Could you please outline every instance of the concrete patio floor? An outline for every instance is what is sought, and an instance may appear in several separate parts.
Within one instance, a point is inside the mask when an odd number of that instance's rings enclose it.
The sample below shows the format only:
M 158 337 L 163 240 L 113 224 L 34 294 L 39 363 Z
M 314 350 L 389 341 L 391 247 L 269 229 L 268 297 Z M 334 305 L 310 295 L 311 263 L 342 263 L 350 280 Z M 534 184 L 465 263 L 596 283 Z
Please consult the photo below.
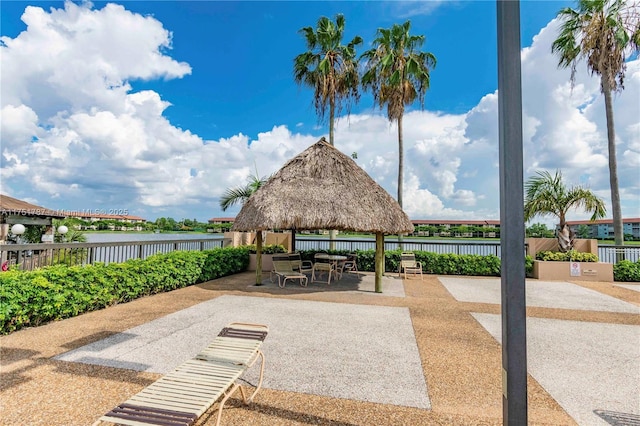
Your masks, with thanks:
M 292 284 L 281 290 L 277 285 L 254 286 L 254 274 L 245 273 L 154 296 L 0 337 L 0 389 L 2 425 L 86 425 L 204 347 L 224 324 L 238 320 L 268 323 L 272 329 L 264 347 L 267 360 L 264 389 L 250 407 L 235 401 L 223 413 L 223 425 L 361 425 L 502 424 L 500 324 L 500 308 L 494 299 L 496 279 L 427 276 L 402 282 L 389 273 L 388 294 L 376 294 L 362 284 L 343 282 L 342 286 L 313 283 L 307 289 Z M 638 380 L 634 374 L 640 371 L 640 295 L 636 290 L 607 283 L 545 283 L 534 280 L 528 283 L 535 295 L 528 306 L 529 398 L 529 424 L 606 425 L 623 416 L 640 421 Z M 209 417 L 201 424 L 214 424 Z

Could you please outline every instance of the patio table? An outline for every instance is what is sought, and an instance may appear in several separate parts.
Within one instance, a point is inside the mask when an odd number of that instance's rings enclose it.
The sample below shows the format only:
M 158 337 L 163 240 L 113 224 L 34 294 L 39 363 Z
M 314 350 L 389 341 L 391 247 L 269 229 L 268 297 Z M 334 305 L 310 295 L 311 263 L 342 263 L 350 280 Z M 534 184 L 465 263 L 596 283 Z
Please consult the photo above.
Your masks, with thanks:
M 329 260 L 334 266 L 334 271 L 336 276 L 335 280 L 339 280 L 338 275 L 337 277 L 338 271 L 338 263 L 342 261 L 346 261 L 349 257 L 342 255 L 335 255 L 320 253 L 315 255 L 315 259 L 318 260 L 318 259 L 323 260 Z M 340 279 L 341 277 L 342 273 L 341 275 L 340 273 Z

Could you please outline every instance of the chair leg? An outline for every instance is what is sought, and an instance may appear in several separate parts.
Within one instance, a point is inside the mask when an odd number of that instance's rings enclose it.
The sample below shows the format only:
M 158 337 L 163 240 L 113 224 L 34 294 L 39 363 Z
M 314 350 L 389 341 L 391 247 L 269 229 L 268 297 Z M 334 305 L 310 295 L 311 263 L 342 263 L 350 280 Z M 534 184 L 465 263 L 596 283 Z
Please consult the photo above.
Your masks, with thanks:
M 259 380 L 254 391 L 252 393 L 247 399 L 241 386 L 241 391 L 243 395 L 243 399 L 246 404 L 252 401 L 255 396 L 262 387 L 264 370 L 265 366 L 265 359 L 264 355 L 262 351 L 258 350 L 258 355 L 261 360 Z M 252 367 L 258 358 L 257 356 L 247 367 Z
M 240 387 L 242 393 L 242 389 L 239 384 L 235 383 L 231 389 L 225 394 L 225 396 L 220 403 L 218 410 L 218 414 L 216 424 L 214 425 L 219 426 L 220 424 L 221 419 L 222 415 L 222 412 L 224 405 L 231 395 Z

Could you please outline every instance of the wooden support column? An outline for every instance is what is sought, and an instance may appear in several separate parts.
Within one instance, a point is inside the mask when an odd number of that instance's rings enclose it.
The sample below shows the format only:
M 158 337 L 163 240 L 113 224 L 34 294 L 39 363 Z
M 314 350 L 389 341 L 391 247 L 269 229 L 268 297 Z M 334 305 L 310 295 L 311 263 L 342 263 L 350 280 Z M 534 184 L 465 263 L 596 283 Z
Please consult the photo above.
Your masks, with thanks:
M 382 293 L 382 279 L 384 272 L 385 266 L 384 243 L 384 234 L 380 233 L 376 233 L 376 241 L 375 264 L 375 293 Z
M 258 230 L 256 233 L 256 285 L 258 286 L 262 285 L 262 231 Z

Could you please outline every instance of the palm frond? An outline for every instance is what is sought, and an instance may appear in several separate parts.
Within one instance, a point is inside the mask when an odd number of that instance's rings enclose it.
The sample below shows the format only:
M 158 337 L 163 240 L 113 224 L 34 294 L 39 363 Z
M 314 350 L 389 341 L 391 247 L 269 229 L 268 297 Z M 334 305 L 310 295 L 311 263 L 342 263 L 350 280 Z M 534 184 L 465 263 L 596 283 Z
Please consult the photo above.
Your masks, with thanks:
M 362 37 L 356 36 L 346 45 L 342 44 L 345 22 L 344 15 L 338 14 L 335 18 L 335 22 L 327 17 L 323 16 L 318 19 L 315 30 L 311 27 L 305 27 L 299 31 L 306 37 L 309 51 L 299 55 L 294 60 L 294 79 L 298 84 L 310 87 L 314 90 L 314 96 L 312 101 L 320 122 L 324 121 L 328 108 L 331 118 L 345 109 L 349 115 L 351 108 L 351 103 L 359 101 L 360 82 L 355 48 L 363 42 Z

